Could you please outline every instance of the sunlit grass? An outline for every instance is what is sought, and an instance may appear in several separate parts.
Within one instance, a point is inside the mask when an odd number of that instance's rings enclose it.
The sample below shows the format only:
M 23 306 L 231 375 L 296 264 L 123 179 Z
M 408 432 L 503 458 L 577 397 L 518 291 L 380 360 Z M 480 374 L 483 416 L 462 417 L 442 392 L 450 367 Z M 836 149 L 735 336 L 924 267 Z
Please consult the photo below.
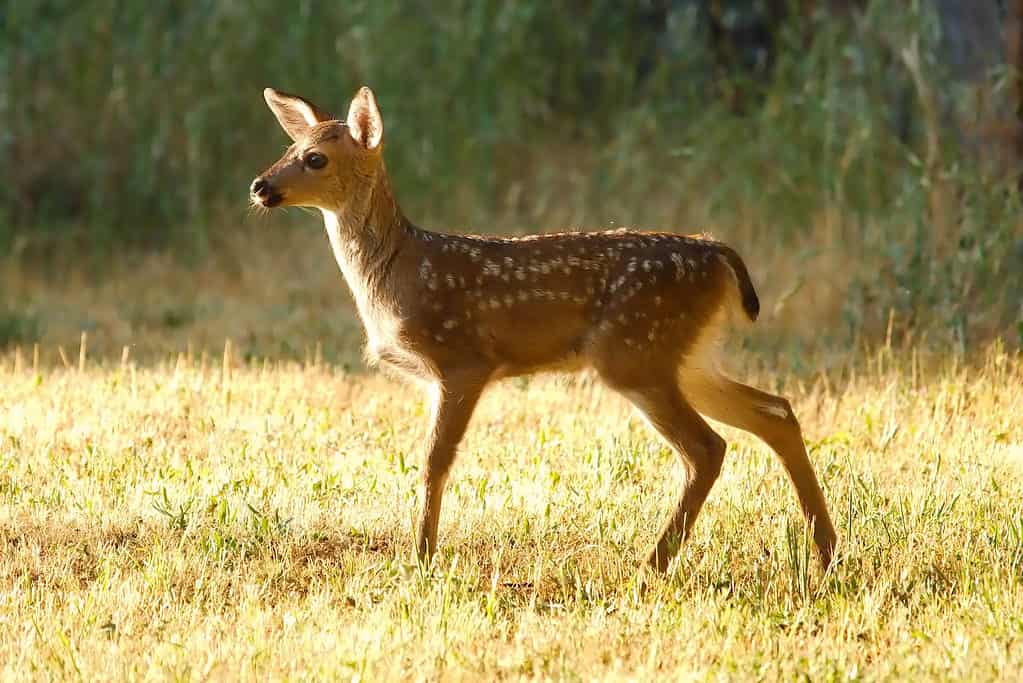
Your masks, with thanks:
M 34 369 L 6 355 L 0 365 L 0 657 L 4 677 L 41 676 L 100 678 L 431 677 L 702 678 L 709 677 L 1006 679 L 1023 668 L 1023 391 L 1023 364 L 997 349 L 972 364 L 887 352 L 813 378 L 782 380 L 768 372 L 750 380 L 788 393 L 801 419 L 842 539 L 839 565 L 822 577 L 809 550 L 793 493 L 777 461 L 750 436 L 722 429 L 731 443 L 725 468 L 688 545 L 665 579 L 636 572 L 682 481 L 673 457 L 619 399 L 585 377 L 508 382 L 490 390 L 479 409 L 450 482 L 441 524 L 441 554 L 429 573 L 408 563 L 425 405 L 419 396 L 385 378 L 343 373 L 323 364 L 245 364 L 188 358 L 157 367 L 111 364 Z

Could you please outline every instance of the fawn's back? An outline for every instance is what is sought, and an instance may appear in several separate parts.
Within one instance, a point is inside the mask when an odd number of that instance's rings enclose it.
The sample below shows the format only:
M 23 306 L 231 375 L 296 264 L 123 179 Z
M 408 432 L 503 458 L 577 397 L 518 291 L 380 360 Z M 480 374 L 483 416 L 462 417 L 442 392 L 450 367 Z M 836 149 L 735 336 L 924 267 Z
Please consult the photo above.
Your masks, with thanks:
M 393 309 L 386 312 L 400 321 L 390 339 L 370 352 L 386 362 L 397 355 L 425 369 L 473 359 L 493 365 L 495 378 L 551 368 L 569 368 L 590 365 L 609 352 L 641 362 L 649 355 L 664 361 L 679 359 L 713 336 L 728 305 L 737 299 L 737 282 L 749 280 L 744 268 L 737 274 L 728 260 L 735 254 L 717 242 L 678 235 L 626 231 L 552 234 L 515 239 L 495 239 L 409 231 L 407 252 L 399 256 L 394 282 Z M 751 285 L 747 285 L 747 315 L 755 317 L 758 305 Z

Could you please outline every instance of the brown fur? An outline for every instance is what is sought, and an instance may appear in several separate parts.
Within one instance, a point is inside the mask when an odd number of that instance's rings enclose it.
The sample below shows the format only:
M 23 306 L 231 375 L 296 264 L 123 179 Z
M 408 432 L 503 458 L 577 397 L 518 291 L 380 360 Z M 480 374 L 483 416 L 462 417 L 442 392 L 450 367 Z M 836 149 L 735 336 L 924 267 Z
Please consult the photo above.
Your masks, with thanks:
M 253 202 L 266 206 L 309 206 L 321 208 L 333 253 L 353 293 L 368 339 L 367 358 L 434 386 L 436 400 L 422 483 L 422 508 L 418 524 L 417 553 L 425 560 L 434 551 L 443 486 L 476 402 L 487 384 L 499 378 L 552 369 L 593 368 L 608 385 L 626 396 L 677 451 L 688 472 L 688 483 L 649 560 L 663 570 L 693 523 L 719 471 L 726 445 L 698 413 L 755 433 L 777 451 L 793 481 L 825 565 L 830 562 L 836 538 L 820 487 L 808 460 L 798 424 L 786 401 L 731 381 L 719 374 L 711 354 L 727 312 L 735 303 L 754 321 L 760 305 L 744 263 L 732 249 L 715 241 L 672 234 L 630 231 L 548 234 L 511 240 L 435 233 L 418 228 L 405 218 L 394 197 L 382 158 L 383 124 L 372 93 L 365 87 L 353 99 L 346 121 L 334 120 L 306 100 L 267 89 L 265 99 L 295 143 L 284 156 L 253 183 Z M 310 153 L 324 154 L 328 163 L 321 170 L 309 167 Z

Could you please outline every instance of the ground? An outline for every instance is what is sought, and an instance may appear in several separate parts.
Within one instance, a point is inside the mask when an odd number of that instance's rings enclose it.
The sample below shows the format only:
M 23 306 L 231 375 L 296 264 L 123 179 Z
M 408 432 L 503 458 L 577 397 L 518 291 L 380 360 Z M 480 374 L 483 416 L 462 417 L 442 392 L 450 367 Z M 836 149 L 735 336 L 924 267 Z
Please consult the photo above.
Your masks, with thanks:
M 387 378 L 319 363 L 274 364 L 189 358 L 139 367 L 114 361 L 33 369 L 27 357 L 0 362 L 0 669 L 4 677 L 180 679 L 386 678 L 749 679 L 1008 679 L 1023 669 L 1023 362 L 997 348 L 970 362 L 884 348 L 819 375 L 781 378 L 764 368 L 738 374 L 789 396 L 800 417 L 842 540 L 838 564 L 824 575 L 816 565 L 793 493 L 777 460 L 752 437 L 721 427 L 730 444 L 724 471 L 689 541 L 665 578 L 637 570 L 682 483 L 675 457 L 619 399 L 585 376 L 506 382 L 491 389 L 478 410 L 449 485 L 441 522 L 441 553 L 429 571 L 411 564 L 411 524 L 426 407 L 418 394 Z

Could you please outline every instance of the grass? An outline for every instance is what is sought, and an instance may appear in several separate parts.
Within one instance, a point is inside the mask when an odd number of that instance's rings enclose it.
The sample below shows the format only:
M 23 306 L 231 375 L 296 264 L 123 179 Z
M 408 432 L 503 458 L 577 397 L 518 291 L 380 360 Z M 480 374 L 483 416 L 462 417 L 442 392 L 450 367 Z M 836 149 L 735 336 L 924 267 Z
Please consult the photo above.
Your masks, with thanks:
M 618 399 L 585 376 L 508 382 L 491 389 L 480 406 L 450 481 L 441 526 L 442 552 L 429 572 L 409 563 L 421 437 L 427 408 L 417 394 L 377 375 L 349 374 L 322 363 L 265 363 L 180 356 L 174 362 L 149 365 L 83 362 L 55 368 L 5 354 L 0 373 L 0 677 L 161 679 L 398 678 L 735 679 L 1007 679 L 1023 668 L 1023 362 L 996 346 L 972 361 L 887 348 L 812 374 L 782 375 L 745 361 L 751 382 L 787 393 L 799 415 L 843 541 L 838 565 L 823 576 L 815 565 L 790 487 L 776 459 L 749 436 L 723 429 L 730 443 L 726 466 L 691 539 L 666 578 L 636 572 L 682 481 L 673 456 Z

